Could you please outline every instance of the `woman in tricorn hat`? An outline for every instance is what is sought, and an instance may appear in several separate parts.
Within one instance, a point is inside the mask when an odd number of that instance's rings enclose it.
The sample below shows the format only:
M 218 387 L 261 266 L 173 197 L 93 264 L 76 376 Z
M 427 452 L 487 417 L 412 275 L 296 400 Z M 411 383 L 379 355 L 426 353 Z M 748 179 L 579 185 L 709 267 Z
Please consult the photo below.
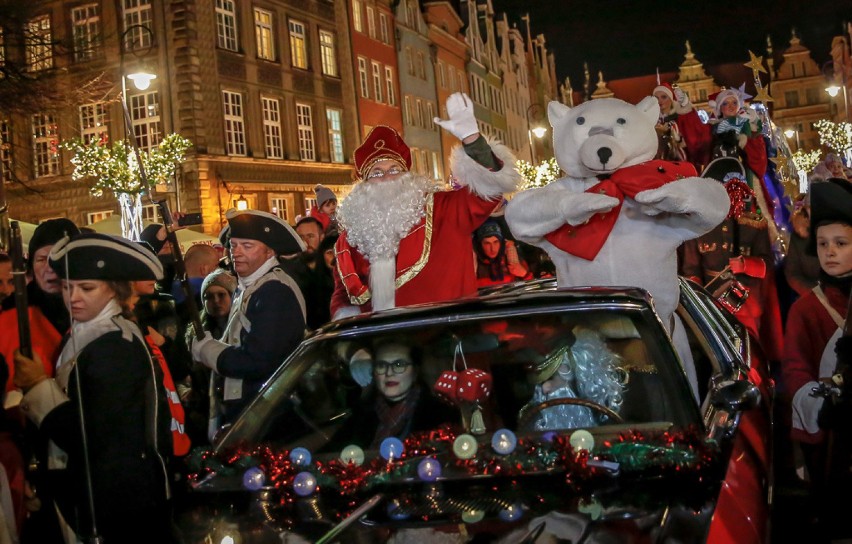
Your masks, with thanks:
M 55 379 L 47 377 L 40 362 L 15 354 L 15 384 L 25 392 L 21 407 L 49 442 L 48 467 L 52 469 L 51 487 L 64 522 L 82 539 L 98 535 L 108 542 L 172 542 L 169 480 L 166 457 L 171 448 L 169 415 L 159 367 L 152 359 L 140 330 L 129 319 L 130 281 L 162 279 L 163 266 L 151 252 L 132 242 L 104 234 L 84 234 L 58 241 L 50 253 L 49 264 L 62 279 L 62 293 L 73 322 L 57 362 Z

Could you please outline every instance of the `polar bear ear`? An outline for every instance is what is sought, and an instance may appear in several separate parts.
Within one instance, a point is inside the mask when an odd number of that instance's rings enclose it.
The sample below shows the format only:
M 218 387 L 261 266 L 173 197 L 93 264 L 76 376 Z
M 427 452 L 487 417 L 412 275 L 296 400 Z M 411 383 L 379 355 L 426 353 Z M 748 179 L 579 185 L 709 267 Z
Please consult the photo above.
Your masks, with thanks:
M 660 113 L 659 103 L 656 97 L 652 96 L 648 96 L 637 104 L 637 109 L 654 124 L 658 121 Z
M 548 105 L 547 113 L 549 122 L 552 127 L 556 126 L 558 122 L 565 118 L 571 110 L 571 108 L 557 101 L 551 101 Z

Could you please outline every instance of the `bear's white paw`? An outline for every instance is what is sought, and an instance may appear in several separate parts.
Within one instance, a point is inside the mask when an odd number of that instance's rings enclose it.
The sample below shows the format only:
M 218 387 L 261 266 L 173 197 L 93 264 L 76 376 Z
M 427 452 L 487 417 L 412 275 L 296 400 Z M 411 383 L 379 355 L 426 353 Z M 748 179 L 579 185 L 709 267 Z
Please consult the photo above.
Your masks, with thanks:
M 584 223 L 597 213 L 601 213 L 609 211 L 616 207 L 620 203 L 619 199 L 602 194 L 590 193 L 579 193 L 563 199 L 561 203 L 561 208 L 562 216 L 566 223 L 576 226 Z
M 661 213 L 684 214 L 691 213 L 706 206 L 706 203 L 702 204 L 701 199 L 702 193 L 701 188 L 696 182 L 699 178 L 686 178 L 668 183 L 659 188 L 640 192 L 633 199 L 642 206 L 642 212 L 652 217 Z

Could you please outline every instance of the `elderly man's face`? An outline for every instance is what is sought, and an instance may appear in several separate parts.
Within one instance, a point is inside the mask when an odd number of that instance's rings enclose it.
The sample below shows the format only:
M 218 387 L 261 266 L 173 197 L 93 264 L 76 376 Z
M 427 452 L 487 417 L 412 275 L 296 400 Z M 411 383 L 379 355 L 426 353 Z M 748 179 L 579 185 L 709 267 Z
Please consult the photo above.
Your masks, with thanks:
M 398 178 L 407 171 L 396 162 L 391 160 L 384 160 L 376 163 L 371 167 L 366 176 L 365 181 L 372 182 L 392 181 Z
M 484 254 L 487 258 L 492 259 L 496 258 L 499 252 L 501 247 L 501 243 L 500 239 L 496 236 L 489 236 L 481 239 L 481 246 Z
M 262 264 L 266 262 L 269 258 L 275 255 L 274 251 L 265 244 L 257 240 L 241 238 L 231 238 L 230 243 L 230 248 L 234 269 L 239 277 L 245 277 L 249 276 L 259 269 Z
M 53 246 L 51 245 L 37 249 L 31 257 L 33 260 L 33 277 L 40 289 L 46 293 L 58 295 L 61 294 L 61 285 L 59 277 L 48 264 L 48 256 Z

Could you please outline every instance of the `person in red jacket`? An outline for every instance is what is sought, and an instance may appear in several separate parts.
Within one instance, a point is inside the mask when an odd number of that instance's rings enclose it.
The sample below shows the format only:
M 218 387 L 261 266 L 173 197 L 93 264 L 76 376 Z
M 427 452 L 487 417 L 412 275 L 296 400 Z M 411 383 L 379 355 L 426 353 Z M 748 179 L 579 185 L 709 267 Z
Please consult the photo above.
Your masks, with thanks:
M 660 118 L 655 128 L 658 136 L 659 146 L 656 158 L 665 160 L 676 161 L 686 160 L 692 163 L 700 173 L 709 161 L 712 140 L 710 126 L 703 122 L 684 91 L 667 83 L 662 83 L 654 88 L 653 95 L 657 98 L 660 109 Z
M 399 134 L 386 125 L 374 128 L 354 155 L 358 181 L 338 209 L 338 220 L 342 230 L 336 244 L 336 260 L 335 289 L 330 303 L 333 320 L 362 312 L 429 302 L 450 300 L 477 293 L 471 235 L 501 203 L 503 194 L 516 189 L 520 176 L 514 166 L 516 159 L 507 147 L 486 141 L 479 131 L 471 99 L 463 93 L 454 93 L 447 100 L 448 120 L 435 119 L 436 123 L 463 141 L 452 153 L 453 176 L 461 187 L 447 192 L 427 177 L 411 171 L 411 152 Z

